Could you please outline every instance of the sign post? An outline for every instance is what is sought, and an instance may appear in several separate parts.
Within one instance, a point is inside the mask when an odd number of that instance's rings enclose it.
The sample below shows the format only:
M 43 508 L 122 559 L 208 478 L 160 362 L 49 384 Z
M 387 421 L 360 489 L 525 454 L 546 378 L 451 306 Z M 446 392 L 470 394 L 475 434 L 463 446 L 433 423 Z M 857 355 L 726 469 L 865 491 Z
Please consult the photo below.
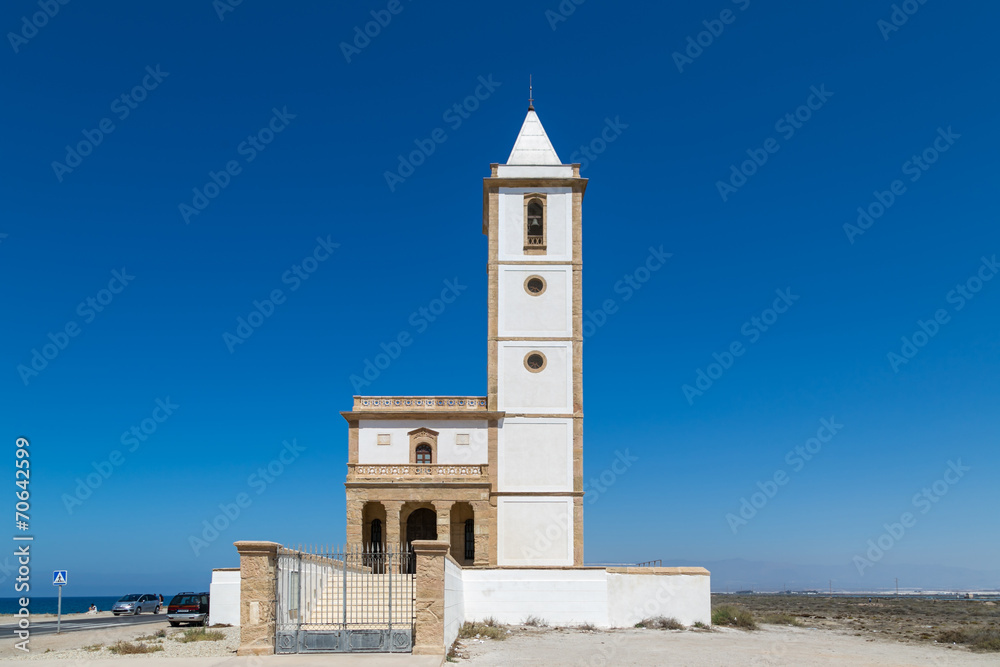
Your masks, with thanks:
M 63 586 L 67 584 L 68 576 L 68 570 L 57 570 L 53 572 L 53 585 L 58 587 L 57 616 L 57 634 L 61 634 L 61 602 Z

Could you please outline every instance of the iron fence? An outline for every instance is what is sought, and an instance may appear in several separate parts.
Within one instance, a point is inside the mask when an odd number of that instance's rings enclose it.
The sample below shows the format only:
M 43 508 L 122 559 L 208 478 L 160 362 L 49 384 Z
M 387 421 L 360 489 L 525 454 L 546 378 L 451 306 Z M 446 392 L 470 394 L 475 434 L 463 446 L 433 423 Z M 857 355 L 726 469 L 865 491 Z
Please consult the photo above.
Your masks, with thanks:
M 340 548 L 317 546 L 295 549 L 279 548 L 276 583 L 276 651 L 280 653 L 325 652 L 410 652 L 413 641 L 415 582 L 413 556 L 403 545 L 373 545 Z

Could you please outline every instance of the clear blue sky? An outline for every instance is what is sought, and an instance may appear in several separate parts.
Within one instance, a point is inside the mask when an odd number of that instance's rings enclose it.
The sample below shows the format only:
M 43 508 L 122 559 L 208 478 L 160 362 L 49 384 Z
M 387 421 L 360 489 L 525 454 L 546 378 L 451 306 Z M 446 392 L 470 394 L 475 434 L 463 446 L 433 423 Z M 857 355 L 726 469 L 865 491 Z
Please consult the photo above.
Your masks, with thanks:
M 344 479 L 352 376 L 402 331 L 415 340 L 362 394 L 485 394 L 486 381 L 486 238 L 481 235 L 481 180 L 492 162 L 504 162 L 525 114 L 529 72 L 540 117 L 563 161 L 586 161 L 584 306 L 593 312 L 611 298 L 617 309 L 585 344 L 585 478 L 614 482 L 586 499 L 587 561 L 711 562 L 735 558 L 855 570 L 853 560 L 907 511 L 916 520 L 862 576 L 872 586 L 890 586 L 897 566 L 995 567 L 1000 543 L 996 511 L 1000 280 L 975 283 L 983 261 L 1000 253 L 996 175 L 996 4 L 927 2 L 895 30 L 890 2 L 768 3 L 751 0 L 626 5 L 590 0 L 563 17 L 557 0 L 481 7 L 464 3 L 380 2 L 274 4 L 245 2 L 224 12 L 211 2 L 65 4 L 49 19 L 34 1 L 16 0 L 0 10 L 4 144 L 0 261 L 3 291 L 1 432 L 13 484 L 15 437 L 31 438 L 31 514 L 36 594 L 49 594 L 50 569 L 70 568 L 70 595 L 205 588 L 211 568 L 236 565 L 234 539 L 326 543 L 344 540 Z M 189 540 L 243 492 L 253 502 L 196 556 Z M 285 300 L 241 343 L 222 338 L 277 288 Z M 726 518 L 778 471 L 787 480 L 744 526 Z M 447 279 L 466 286 L 459 299 L 424 329 L 410 316 L 439 295 Z M 444 140 L 400 183 L 385 176 L 440 127 Z M 785 457 L 831 419 L 843 426 L 808 463 Z M 887 358 L 939 311 L 944 321 L 905 364 Z M 659 247 L 673 256 L 629 297 L 624 281 Z M 913 499 L 957 461 L 970 468 L 934 503 Z M 318 237 L 338 245 L 305 281 L 289 271 L 314 254 Z M 249 479 L 293 441 L 301 449 L 278 477 Z M 96 467 L 114 472 L 69 512 L 66 500 Z M 51 338 L 66 345 L 37 375 L 23 372 Z M 363 48 L 345 49 L 374 13 L 386 23 Z M 708 365 L 737 341 L 744 352 L 722 373 Z M 876 193 L 891 206 L 857 233 L 858 206 L 879 213 Z M 700 370 L 718 377 L 701 395 L 691 394 Z M 778 290 L 791 292 L 783 314 L 768 313 Z M 155 416 L 141 442 L 121 435 Z M 212 171 L 225 187 L 199 200 Z M 595 142 L 609 122 L 618 125 L 613 143 Z M 479 91 L 473 112 L 448 111 Z M 637 459 L 614 470 L 616 451 Z M 955 286 L 980 290 L 959 302 Z

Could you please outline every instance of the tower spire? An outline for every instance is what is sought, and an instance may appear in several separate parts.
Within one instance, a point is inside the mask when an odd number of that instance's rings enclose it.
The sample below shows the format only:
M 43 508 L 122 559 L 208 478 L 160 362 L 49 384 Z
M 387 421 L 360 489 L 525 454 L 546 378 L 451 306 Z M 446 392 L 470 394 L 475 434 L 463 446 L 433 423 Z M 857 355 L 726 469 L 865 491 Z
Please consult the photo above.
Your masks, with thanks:
M 532 75 L 529 73 L 529 104 L 528 111 L 534 111 L 533 100 L 532 76 Z

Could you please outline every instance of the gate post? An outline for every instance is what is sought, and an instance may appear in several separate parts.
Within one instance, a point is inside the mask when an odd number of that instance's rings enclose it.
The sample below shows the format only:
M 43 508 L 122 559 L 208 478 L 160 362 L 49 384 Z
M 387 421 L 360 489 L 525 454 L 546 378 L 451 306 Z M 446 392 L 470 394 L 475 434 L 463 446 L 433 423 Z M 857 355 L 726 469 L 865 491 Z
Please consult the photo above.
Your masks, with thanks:
M 416 559 L 415 590 L 415 638 L 412 654 L 419 655 L 445 655 L 446 649 L 444 644 L 445 560 L 449 550 L 449 542 L 434 540 L 416 540 L 411 543 Z
M 236 655 L 274 655 L 276 605 L 277 551 L 280 545 L 274 542 L 256 541 L 239 541 L 234 543 L 240 557 L 240 645 Z

